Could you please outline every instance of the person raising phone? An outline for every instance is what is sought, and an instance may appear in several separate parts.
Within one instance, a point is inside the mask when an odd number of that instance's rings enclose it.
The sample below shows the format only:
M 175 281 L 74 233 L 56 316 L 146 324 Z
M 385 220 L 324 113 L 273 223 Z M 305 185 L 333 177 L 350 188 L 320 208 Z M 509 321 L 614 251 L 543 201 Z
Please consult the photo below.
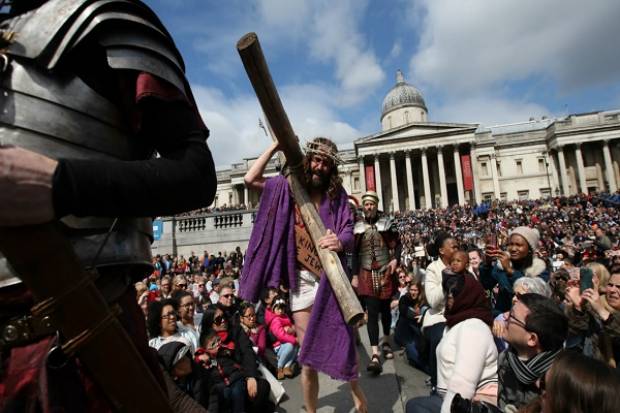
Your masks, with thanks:
M 548 270 L 544 261 L 534 255 L 539 242 L 539 231 L 528 227 L 522 226 L 513 229 L 508 238 L 507 250 L 505 251 L 495 245 L 488 245 L 485 250 L 486 261 L 480 266 L 480 280 L 486 290 L 491 290 L 497 286 L 499 290 L 493 312 L 495 316 L 510 309 L 513 295 L 513 285 L 516 280 L 522 277 L 539 277 L 547 281 L 549 276 Z

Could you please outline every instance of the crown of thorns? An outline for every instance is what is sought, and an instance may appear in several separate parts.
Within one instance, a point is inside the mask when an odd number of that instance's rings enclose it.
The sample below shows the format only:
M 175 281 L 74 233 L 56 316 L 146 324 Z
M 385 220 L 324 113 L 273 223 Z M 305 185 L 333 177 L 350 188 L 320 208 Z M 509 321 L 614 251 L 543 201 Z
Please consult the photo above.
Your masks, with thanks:
M 331 146 L 325 143 L 313 141 L 306 143 L 306 147 L 305 150 L 306 154 L 320 155 L 327 158 L 331 160 L 336 164 L 342 164 L 342 160 L 339 155 L 337 151 Z

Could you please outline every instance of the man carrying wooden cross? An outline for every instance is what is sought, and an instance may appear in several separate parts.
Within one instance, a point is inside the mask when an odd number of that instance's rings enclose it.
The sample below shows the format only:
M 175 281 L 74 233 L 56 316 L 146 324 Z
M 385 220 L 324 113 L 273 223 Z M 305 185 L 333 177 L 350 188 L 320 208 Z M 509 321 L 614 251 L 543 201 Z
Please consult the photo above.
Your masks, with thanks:
M 279 144 L 275 143 L 258 158 L 244 178 L 247 187 L 262 190 L 260 205 L 250 240 L 243 272 L 241 277 L 239 296 L 255 303 L 263 288 L 285 286 L 290 289 L 290 304 L 301 349 L 299 360 L 303 367 L 301 380 L 306 411 L 312 413 L 316 412 L 318 396 L 318 370 L 334 378 L 350 382 L 354 405 L 359 412 L 367 412 L 367 402 L 358 381 L 358 364 L 352 328 L 345 322 L 332 288 L 325 275 L 316 250 L 301 219 L 298 207 L 294 201 L 286 177 L 280 176 L 267 179 L 262 175 L 269 160 L 279 149 Z M 353 224 L 346 194 L 336 166 L 340 162 L 336 145 L 330 139 L 319 137 L 308 143 L 302 167 L 301 180 L 328 231 L 318 242 L 319 247 L 336 252 L 343 263 L 345 252 L 352 250 L 354 245 Z

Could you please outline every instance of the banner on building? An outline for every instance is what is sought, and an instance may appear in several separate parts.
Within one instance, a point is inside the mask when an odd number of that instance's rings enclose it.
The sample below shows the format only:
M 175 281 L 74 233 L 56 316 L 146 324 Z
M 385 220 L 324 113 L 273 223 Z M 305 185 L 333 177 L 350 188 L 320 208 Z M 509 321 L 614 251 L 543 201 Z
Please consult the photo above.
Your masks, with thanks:
M 473 176 L 470 155 L 461 155 L 461 164 L 463 180 L 464 188 L 465 191 L 473 191 Z
M 365 171 L 366 187 L 367 191 L 376 191 L 374 166 L 372 165 L 365 165 Z
M 154 220 L 152 224 L 153 226 L 153 237 L 156 241 L 160 240 L 163 232 L 163 221 L 159 220 Z

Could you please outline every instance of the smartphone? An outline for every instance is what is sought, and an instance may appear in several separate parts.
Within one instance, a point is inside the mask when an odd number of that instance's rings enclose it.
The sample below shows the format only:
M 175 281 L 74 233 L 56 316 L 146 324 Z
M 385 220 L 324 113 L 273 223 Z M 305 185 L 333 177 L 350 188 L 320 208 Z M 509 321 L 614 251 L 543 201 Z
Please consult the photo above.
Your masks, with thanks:
M 585 268 L 580 268 L 580 292 L 583 293 L 586 289 L 590 289 L 593 288 L 593 279 L 592 281 L 593 275 L 592 271 L 590 268 L 584 267 Z
M 490 239 L 489 241 L 491 246 L 492 246 L 496 249 L 498 248 L 497 235 L 495 232 L 492 232 L 490 235 Z

